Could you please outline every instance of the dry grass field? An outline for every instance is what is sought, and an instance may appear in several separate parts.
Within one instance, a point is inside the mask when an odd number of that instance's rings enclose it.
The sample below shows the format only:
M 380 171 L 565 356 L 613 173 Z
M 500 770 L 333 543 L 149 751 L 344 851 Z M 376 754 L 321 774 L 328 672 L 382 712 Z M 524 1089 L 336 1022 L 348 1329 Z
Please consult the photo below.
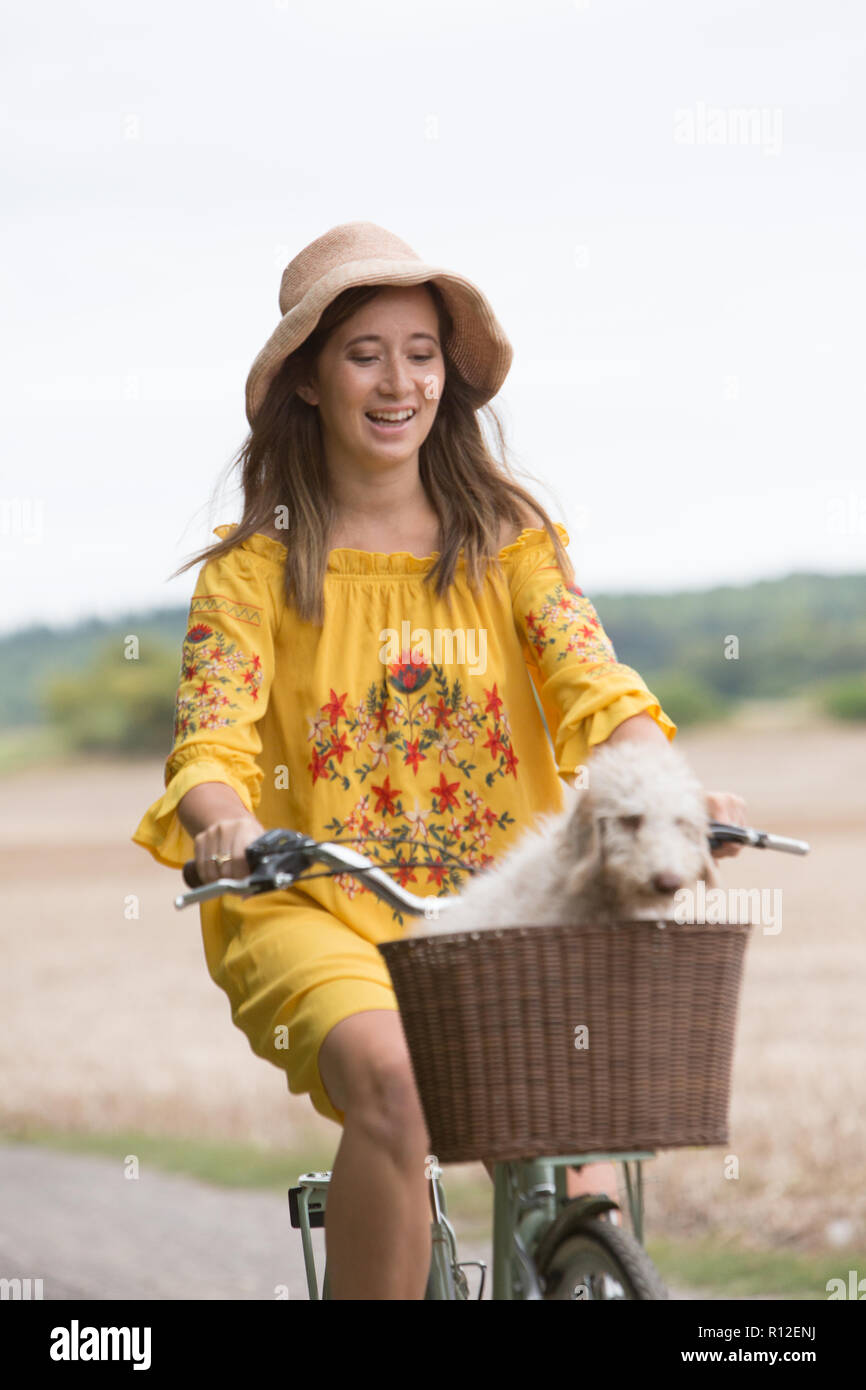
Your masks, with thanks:
M 161 790 L 161 763 L 79 762 L 21 770 L 4 778 L 0 828 L 3 885 L 0 1064 L 3 1076 L 0 1128 L 9 1135 L 43 1127 L 70 1133 L 125 1130 L 256 1143 L 279 1151 L 312 1134 L 336 1145 L 340 1131 L 287 1091 L 282 1073 L 253 1055 L 244 1036 L 231 1025 L 228 1002 L 205 972 L 196 908 L 178 914 L 171 902 L 182 881 L 128 839 L 140 816 Z M 662 1152 L 645 1170 L 648 1229 L 675 1238 L 705 1236 L 797 1250 L 858 1246 L 866 1240 L 866 1034 L 863 864 L 866 853 L 866 730 L 758 712 L 743 715 L 735 726 L 681 732 L 677 739 L 708 789 L 737 791 L 745 798 L 751 825 L 811 841 L 807 858 L 749 850 L 720 864 L 725 885 L 782 889 L 783 927 L 775 936 L 754 928 L 747 955 L 735 1067 L 729 1148 Z M 140 898 L 140 917 L 127 920 L 124 903 L 131 893 Z M 724 1176 L 728 1153 L 738 1160 L 739 1177 Z

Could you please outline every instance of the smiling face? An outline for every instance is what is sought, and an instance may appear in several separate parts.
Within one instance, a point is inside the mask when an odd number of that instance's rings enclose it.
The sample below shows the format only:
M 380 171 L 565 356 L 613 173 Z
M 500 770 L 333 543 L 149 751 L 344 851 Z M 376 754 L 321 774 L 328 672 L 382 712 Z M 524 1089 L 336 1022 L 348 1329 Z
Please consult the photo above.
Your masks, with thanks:
M 446 375 L 437 313 L 432 296 L 421 286 L 383 288 L 378 296 L 337 327 L 317 359 L 315 375 L 308 384 L 297 389 L 303 399 L 318 409 L 326 456 L 333 462 L 397 463 L 415 459 L 435 420 Z M 371 415 L 384 413 L 410 417 L 391 423 L 372 420 Z

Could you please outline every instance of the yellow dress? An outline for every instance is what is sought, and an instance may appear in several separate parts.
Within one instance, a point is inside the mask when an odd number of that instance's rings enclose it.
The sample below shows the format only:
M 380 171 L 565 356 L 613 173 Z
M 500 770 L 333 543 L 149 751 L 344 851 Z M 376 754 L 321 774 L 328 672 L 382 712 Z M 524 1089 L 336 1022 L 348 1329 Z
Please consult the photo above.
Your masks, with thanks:
M 322 627 L 301 620 L 283 597 L 284 545 L 259 532 L 201 568 L 192 598 L 177 693 L 174 744 L 165 764 L 165 793 L 148 808 L 131 838 L 164 864 L 177 869 L 194 856 L 194 844 L 177 816 L 177 803 L 197 783 L 228 783 L 266 828 L 288 827 L 324 840 L 346 841 L 378 863 L 402 863 L 394 877 L 421 896 L 457 893 L 470 874 L 495 860 L 536 817 L 564 805 L 560 775 L 573 773 L 624 719 L 646 710 L 672 740 L 677 730 L 636 670 L 620 663 L 591 602 L 577 586 L 566 586 L 546 530 L 529 528 L 499 552 L 504 582 L 489 567 L 479 594 L 472 595 L 461 552 L 449 607 L 424 580 L 436 558 L 336 548 L 329 553 Z M 348 875 L 244 899 L 232 893 L 199 905 L 208 972 L 229 998 L 233 1018 L 256 1054 L 284 1070 L 291 1093 L 308 1093 L 317 1111 L 342 1124 L 345 1115 L 333 1106 L 318 1074 L 318 1050 L 333 1025 L 353 1013 L 398 1006 L 378 943 L 404 934 L 407 920 Z M 237 527 L 223 524 L 214 531 L 222 540 Z

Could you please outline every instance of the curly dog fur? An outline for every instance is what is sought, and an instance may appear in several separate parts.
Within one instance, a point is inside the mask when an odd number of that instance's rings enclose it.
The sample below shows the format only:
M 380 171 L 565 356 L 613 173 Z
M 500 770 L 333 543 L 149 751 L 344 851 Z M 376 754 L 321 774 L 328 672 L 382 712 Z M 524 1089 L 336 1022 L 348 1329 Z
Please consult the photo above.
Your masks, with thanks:
M 409 935 L 585 921 L 600 922 L 634 919 L 672 919 L 675 893 L 682 888 L 692 888 L 701 878 L 710 888 L 719 882 L 708 844 L 709 816 L 702 787 L 681 753 L 669 745 L 630 740 L 596 747 L 581 772 L 581 786 L 565 789 L 566 809 L 540 818 L 497 863 L 473 878 L 455 905 L 446 907 L 434 917 L 416 920 Z

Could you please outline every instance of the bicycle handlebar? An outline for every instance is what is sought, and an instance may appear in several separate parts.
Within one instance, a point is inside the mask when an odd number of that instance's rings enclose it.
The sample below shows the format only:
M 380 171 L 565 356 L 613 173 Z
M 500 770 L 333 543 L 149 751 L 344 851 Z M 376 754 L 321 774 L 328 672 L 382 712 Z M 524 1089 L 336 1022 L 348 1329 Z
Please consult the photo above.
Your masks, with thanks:
M 179 909 L 232 892 L 244 896 L 290 887 L 314 862 L 326 865 L 324 877 L 349 872 L 368 885 L 380 898 L 393 907 L 419 916 L 447 909 L 459 900 L 455 895 L 419 897 L 388 877 L 385 869 L 346 845 L 332 842 L 318 842 L 303 833 L 285 829 L 272 829 L 251 842 L 245 850 L 251 872 L 243 879 L 222 878 L 202 885 L 193 859 L 184 863 L 183 878 L 192 891 L 175 897 L 175 907 Z M 710 821 L 708 840 L 711 850 L 726 842 L 805 855 L 810 847 L 807 842 L 722 822 Z M 425 867 L 411 861 L 399 861 L 399 867 Z

